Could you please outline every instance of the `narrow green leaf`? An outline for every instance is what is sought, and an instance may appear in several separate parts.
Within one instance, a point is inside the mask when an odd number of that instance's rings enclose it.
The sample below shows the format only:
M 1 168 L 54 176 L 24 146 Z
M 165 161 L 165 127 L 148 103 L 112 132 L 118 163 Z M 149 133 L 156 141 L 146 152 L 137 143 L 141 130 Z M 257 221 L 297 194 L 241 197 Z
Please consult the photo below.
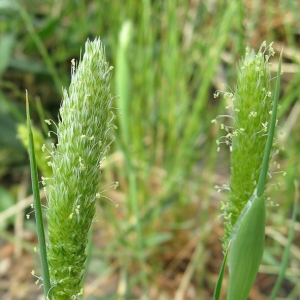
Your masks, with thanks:
M 137 178 L 132 159 L 128 145 L 132 145 L 129 127 L 131 114 L 133 112 L 129 112 L 130 102 L 130 73 L 128 59 L 128 51 L 130 44 L 132 32 L 132 25 L 131 21 L 125 21 L 122 26 L 119 37 L 118 50 L 117 52 L 116 75 L 115 79 L 117 94 L 121 95 L 118 99 L 118 106 L 122 112 L 122 118 L 120 118 L 120 125 L 121 143 L 119 144 L 124 154 L 126 165 L 126 172 L 129 184 L 129 192 L 128 197 L 131 208 L 136 220 L 136 224 L 135 228 L 137 236 L 137 251 L 142 267 L 141 279 L 146 283 L 146 268 L 144 252 L 144 241 L 142 235 L 142 230 L 140 218 L 140 210 L 137 193 Z
M 40 37 L 36 31 L 35 27 L 26 9 L 20 4 L 18 4 L 17 6 L 21 17 L 29 34 L 32 38 L 44 61 L 47 67 L 48 68 L 54 82 L 56 88 L 58 92 L 61 92 L 61 89 L 62 85 L 58 74 L 56 70 L 53 62 L 50 56 L 47 51 L 45 46 L 41 40 Z
M 3 72 L 4 72 L 8 65 L 10 60 L 13 47 L 15 40 L 15 39 L 14 35 L 10 34 L 5 34 L 7 35 L 3 35 L 0 39 L 0 58 L 1 56 L 0 65 L 0 77 L 2 77 Z
M 156 232 L 158 233 L 155 233 L 145 237 L 144 244 L 146 248 L 148 248 L 156 246 L 171 240 L 173 236 L 171 233 L 166 233 L 160 232 L 162 233 Z
M 243 300 L 247 298 L 254 281 L 262 258 L 264 247 L 265 230 L 266 210 L 264 197 L 258 198 L 255 192 L 243 210 L 234 227 L 232 233 L 232 241 L 229 253 L 228 262 L 229 260 L 229 273 L 230 277 L 227 300 Z
M 213 300 L 219 300 L 220 295 L 222 286 L 223 279 L 227 263 L 228 256 L 230 245 L 230 243 L 227 249 L 222 263 L 221 270 L 220 270 L 218 278 L 214 292 Z
M 257 196 L 260 197 L 263 195 L 265 189 L 267 173 L 268 172 L 270 155 L 273 143 L 275 129 L 276 123 L 276 117 L 277 113 L 278 103 L 280 88 L 281 64 L 282 60 L 282 53 L 281 51 L 278 67 L 277 77 L 274 96 L 272 113 L 269 130 L 264 155 L 257 188 Z
M 29 151 L 30 165 L 31 173 L 32 187 L 34 198 L 34 203 L 36 222 L 40 254 L 41 258 L 42 272 L 44 292 L 45 298 L 51 299 L 51 288 L 49 272 L 47 257 L 45 237 L 44 230 L 42 212 L 40 197 L 39 187 L 38 180 L 37 166 L 35 158 L 34 144 L 30 118 L 28 98 L 27 91 L 26 92 L 26 108 L 27 122 L 29 141 Z
M 132 26 L 131 22 L 127 20 L 123 23 L 122 28 L 119 35 L 119 40 L 116 65 L 117 65 L 115 78 L 117 95 L 119 95 L 118 100 L 118 106 L 122 113 L 122 118 L 120 118 L 121 136 L 123 144 L 130 144 L 129 126 L 130 114 L 129 110 L 130 104 L 130 75 L 128 59 L 128 50 L 130 43 L 132 32 Z

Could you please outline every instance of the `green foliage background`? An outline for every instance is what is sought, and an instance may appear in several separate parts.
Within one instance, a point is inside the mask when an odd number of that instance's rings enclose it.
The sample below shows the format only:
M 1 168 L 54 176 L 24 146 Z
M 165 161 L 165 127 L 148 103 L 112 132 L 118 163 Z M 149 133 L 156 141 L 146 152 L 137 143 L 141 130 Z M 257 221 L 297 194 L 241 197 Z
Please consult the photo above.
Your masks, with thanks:
M 218 154 L 216 140 L 221 134 L 210 121 L 220 114 L 226 114 L 226 99 L 214 99 L 213 94 L 216 90 L 228 91 L 234 88 L 236 80 L 236 63 L 244 53 L 247 43 L 256 50 L 263 40 L 274 41 L 274 49 L 278 54 L 284 45 L 283 58 L 282 94 L 280 98 L 279 125 L 283 127 L 283 135 L 278 135 L 279 144 L 286 149 L 274 158 L 287 173 L 287 177 L 273 176 L 268 194 L 279 207 L 268 207 L 266 248 L 261 268 L 260 279 L 255 290 L 262 295 L 270 295 L 276 276 L 285 244 L 292 205 L 295 195 L 295 182 L 299 177 L 299 101 L 299 32 L 300 24 L 298 14 L 300 8 L 296 1 L 180 1 L 134 1 L 105 1 L 11 1 L 1 0 L 0 5 L 0 174 L 1 182 L 2 212 L 13 205 L 21 186 L 29 181 L 28 173 L 29 167 L 27 155 L 16 135 L 17 125 L 25 123 L 25 88 L 29 93 L 34 124 L 43 134 L 48 143 L 55 139 L 55 134 L 48 138 L 43 119 L 50 118 L 56 121 L 62 95 L 62 88 L 70 84 L 71 58 L 79 59 L 79 54 L 87 38 L 100 37 L 105 46 L 108 60 L 114 67 L 112 89 L 120 98 L 114 98 L 117 117 L 117 142 L 113 145 L 103 170 L 103 179 L 108 186 L 117 179 L 120 183 L 118 190 L 108 189 L 105 195 L 119 205 L 117 209 L 107 198 L 101 199 L 98 204 L 98 222 L 94 224 L 94 237 L 91 249 L 90 280 L 102 279 L 91 293 L 88 288 L 85 297 L 89 299 L 116 299 L 116 294 L 125 299 L 141 299 L 144 294 L 151 299 L 211 299 L 222 258 L 221 251 L 222 220 L 220 216 L 220 201 L 227 201 L 227 192 L 217 193 L 213 186 L 226 184 L 230 178 L 229 149 L 224 146 Z M 293 300 L 300 293 L 299 216 L 291 259 L 280 297 Z M 0 238 L 9 242 L 15 234 L 7 229 L 16 221 L 2 218 Z M 272 77 L 276 75 L 278 55 L 271 69 Z M 281 186 L 277 190 L 271 187 L 279 182 Z M 25 221 L 24 227 L 30 229 L 30 221 Z

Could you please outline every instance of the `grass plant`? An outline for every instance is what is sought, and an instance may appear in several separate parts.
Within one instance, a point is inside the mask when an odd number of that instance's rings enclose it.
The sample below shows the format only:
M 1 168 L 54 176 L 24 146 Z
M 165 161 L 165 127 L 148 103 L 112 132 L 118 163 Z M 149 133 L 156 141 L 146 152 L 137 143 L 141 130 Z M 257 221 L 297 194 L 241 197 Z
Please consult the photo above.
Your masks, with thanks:
M 229 201 L 221 206 L 224 211 L 225 229 L 223 240 L 225 255 L 215 291 L 214 299 L 219 299 L 221 284 L 224 272 L 224 266 L 228 259 L 229 273 L 229 284 L 227 296 L 227 300 L 240 299 L 247 299 L 258 270 L 263 255 L 264 247 L 266 216 L 266 199 L 265 192 L 269 170 L 270 155 L 272 148 L 277 142 L 274 138 L 275 127 L 277 123 L 277 112 L 280 87 L 281 63 L 282 56 L 279 61 L 275 91 L 273 101 L 269 99 L 272 95 L 270 87 L 269 58 L 275 54 L 271 45 L 267 46 L 264 41 L 257 54 L 247 47 L 245 57 L 241 61 L 238 68 L 237 85 L 234 93 L 224 93 L 227 97 L 231 98 L 233 103 L 233 126 L 231 130 L 222 123 L 221 127 L 227 131 L 226 143 L 230 144 L 231 156 L 231 179 L 228 187 L 229 191 Z M 212 123 L 217 123 L 215 118 Z
M 110 92 L 110 74 L 112 69 L 106 60 L 104 49 L 99 38 L 91 42 L 87 41 L 85 45 L 85 52 L 82 59 L 78 65 L 72 60 L 72 80 L 69 90 L 64 90 L 64 97 L 60 112 L 60 118 L 56 132 L 58 140 L 57 144 L 52 143 L 51 148 L 47 149 L 45 143 L 41 148 L 49 153 L 47 164 L 52 167 L 52 177 L 42 177 L 42 181 L 47 189 L 47 205 L 48 235 L 49 243 L 47 249 L 47 254 L 43 253 L 51 281 L 51 290 L 45 281 L 45 296 L 52 300 L 67 299 L 78 299 L 82 293 L 82 280 L 86 258 L 85 250 L 91 225 L 95 218 L 95 203 L 101 196 L 99 189 L 100 167 L 114 137 L 109 135 L 114 127 L 111 123 L 115 116 L 111 109 L 112 96 Z M 42 233 L 38 240 L 44 245 L 43 252 L 46 248 L 42 225 L 41 204 L 37 202 L 39 210 L 36 207 L 37 223 L 42 228 L 37 231 Z M 30 126 L 29 128 L 32 172 L 37 173 L 32 143 L 33 138 Z M 33 178 L 36 192 L 37 178 Z M 52 121 L 44 120 L 50 125 Z
M 228 99 L 213 99 L 213 91 L 223 89 L 222 82 L 234 87 L 236 80 L 235 66 L 248 44 L 258 50 L 262 40 L 274 40 L 274 50 L 279 53 L 284 43 L 282 80 L 279 117 L 284 125 L 284 135 L 277 140 L 286 150 L 278 155 L 277 159 L 287 173 L 280 188 L 284 192 L 268 191 L 269 195 L 281 208 L 271 207 L 267 210 L 271 217 L 267 219 L 265 250 L 255 291 L 262 297 L 270 295 L 277 276 L 281 257 L 285 246 L 286 224 L 290 224 L 292 201 L 294 197 L 294 178 L 299 178 L 299 125 L 297 120 L 299 113 L 298 96 L 300 91 L 298 66 L 299 61 L 297 45 L 299 22 L 297 15 L 299 4 L 294 1 L 283 1 L 275 5 L 270 1 L 258 4 L 257 0 L 243 1 L 132 1 L 116 1 L 42 2 L 37 0 L 18 2 L 26 14 L 12 1 L 3 0 L 1 4 L 0 33 L 0 55 L 8 59 L 1 65 L 0 94 L 0 172 L 1 184 L 15 200 L 21 179 L 26 177 L 28 166 L 27 155 L 21 144 L 15 138 L 17 125 L 25 122 L 24 89 L 28 89 L 33 127 L 39 129 L 39 110 L 34 103 L 39 97 L 46 118 L 58 123 L 57 114 L 62 96 L 61 87 L 70 85 L 70 59 L 79 59 L 84 40 L 100 36 L 108 59 L 115 68 L 110 90 L 121 99 L 114 98 L 112 106 L 122 108 L 117 111 L 117 143 L 112 144 L 102 168 L 101 183 L 109 186 L 111 182 L 120 181 L 120 188 L 107 190 L 104 194 L 120 205 L 118 209 L 108 201 L 97 200 L 98 223 L 93 224 L 94 229 L 91 247 L 91 262 L 84 299 L 119 297 L 124 299 L 159 298 L 173 299 L 192 294 L 199 299 L 211 299 L 222 259 L 220 238 L 223 233 L 219 213 L 219 203 L 225 198 L 212 187 L 230 177 L 229 151 L 215 152 L 215 143 L 218 133 L 216 127 L 211 126 L 210 120 L 225 111 Z M 297 252 L 291 251 L 290 263 L 279 291 L 280 297 L 289 299 L 296 293 L 300 275 L 291 266 L 299 266 Z M 8 229 L 0 234 L 8 243 L 15 239 L 24 244 L 16 225 L 16 233 Z M 122 44 L 119 37 L 126 24 L 131 24 L 128 44 Z M 277 71 L 277 59 L 271 58 L 270 77 L 274 77 Z M 300 231 L 295 230 L 292 246 L 298 249 L 297 240 Z M 32 221 L 24 221 L 24 230 L 32 231 Z M 28 275 L 23 281 L 34 282 Z M 57 131 L 52 123 L 48 129 Z M 5 40 L 11 42 L 3 48 Z M 277 179 L 270 179 L 271 186 Z M 225 297 L 223 289 L 219 297 Z M 30 290 L 39 293 L 35 287 Z

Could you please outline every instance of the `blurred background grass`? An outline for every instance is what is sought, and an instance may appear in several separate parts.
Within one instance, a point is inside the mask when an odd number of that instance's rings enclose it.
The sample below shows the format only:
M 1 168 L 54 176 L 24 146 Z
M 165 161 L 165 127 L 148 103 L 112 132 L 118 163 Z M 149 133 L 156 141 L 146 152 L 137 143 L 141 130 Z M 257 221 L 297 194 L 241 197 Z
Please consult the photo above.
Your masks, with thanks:
M 265 253 L 258 277 L 248 299 L 268 299 L 275 282 L 287 237 L 300 169 L 299 86 L 300 39 L 299 2 L 290 0 L 262 1 L 253 0 L 235 1 L 168 0 L 164 1 L 134 0 L 69 1 L 51 0 L 14 1 L 0 0 L 0 7 L 0 259 L 0 299 L 37 299 L 42 293 L 34 283 L 36 279 L 30 275 L 31 268 L 39 271 L 38 255 L 32 251 L 37 244 L 33 218 L 26 220 L 25 215 L 30 212 L 31 194 L 28 156 L 17 135 L 17 127 L 25 123 L 25 88 L 29 92 L 33 122 L 39 132 L 38 142 L 51 143 L 43 120 L 48 117 L 56 121 L 62 95 L 62 88 L 70 84 L 71 58 L 79 59 L 86 40 L 100 36 L 105 45 L 108 61 L 115 67 L 112 88 L 115 97 L 117 138 L 103 167 L 101 187 L 109 186 L 116 180 L 120 182 L 118 190 L 108 189 L 98 204 L 97 223 L 94 223 L 93 243 L 90 249 L 91 255 L 84 299 L 211 299 L 222 259 L 220 201 L 227 201 L 226 191 L 218 194 L 214 186 L 228 183 L 230 175 L 229 150 L 225 145 L 218 154 L 216 140 L 223 134 L 210 122 L 218 115 L 228 113 L 226 99 L 212 97 L 216 90 L 228 91 L 235 88 L 235 67 L 247 44 L 257 50 L 263 41 L 274 42 L 274 48 L 277 53 L 271 66 L 272 76 L 276 75 L 278 54 L 284 46 L 280 119 L 279 126 L 283 128 L 283 134 L 278 136 L 279 145 L 286 149 L 274 158 L 288 176 L 272 176 L 268 193 L 274 203 L 279 204 L 268 208 Z M 300 299 L 300 219 L 298 214 L 289 266 L 277 299 Z M 118 209 L 109 199 L 118 204 Z M 47 169 L 40 169 L 46 175 Z

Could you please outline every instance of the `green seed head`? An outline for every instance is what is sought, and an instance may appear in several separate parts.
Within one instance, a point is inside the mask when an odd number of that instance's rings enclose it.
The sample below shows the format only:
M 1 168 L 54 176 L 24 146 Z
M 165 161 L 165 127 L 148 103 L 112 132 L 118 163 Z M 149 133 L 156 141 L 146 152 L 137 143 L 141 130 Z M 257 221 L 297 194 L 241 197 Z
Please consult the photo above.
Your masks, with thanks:
M 87 242 L 87 235 L 95 213 L 95 204 L 96 196 L 99 190 L 100 165 L 103 160 L 112 140 L 108 135 L 112 126 L 111 122 L 113 118 L 110 111 L 112 99 L 109 83 L 112 69 L 106 61 L 104 49 L 99 38 L 91 42 L 87 41 L 85 45 L 85 52 L 77 67 L 74 60 L 72 60 L 72 78 L 69 90 L 63 90 L 63 100 L 60 110 L 60 118 L 57 130 L 58 143 L 54 149 L 51 164 L 53 172 L 53 178 L 47 181 L 48 199 L 48 220 L 49 236 L 48 257 L 53 296 L 53 300 L 62 299 L 75 299 L 81 292 L 81 280 L 86 258 L 85 249 Z
M 245 58 L 241 60 L 237 69 L 237 85 L 232 99 L 234 108 L 233 115 L 233 127 L 232 131 L 228 136 L 231 141 L 231 177 L 229 187 L 229 200 L 222 208 L 225 221 L 225 233 L 222 241 L 224 249 L 227 247 L 231 231 L 241 212 L 247 202 L 253 193 L 257 185 L 265 147 L 272 103 L 270 87 L 270 73 L 268 65 L 269 58 L 275 54 L 270 44 L 267 48 L 265 41 L 256 55 L 248 46 L 246 50 Z

